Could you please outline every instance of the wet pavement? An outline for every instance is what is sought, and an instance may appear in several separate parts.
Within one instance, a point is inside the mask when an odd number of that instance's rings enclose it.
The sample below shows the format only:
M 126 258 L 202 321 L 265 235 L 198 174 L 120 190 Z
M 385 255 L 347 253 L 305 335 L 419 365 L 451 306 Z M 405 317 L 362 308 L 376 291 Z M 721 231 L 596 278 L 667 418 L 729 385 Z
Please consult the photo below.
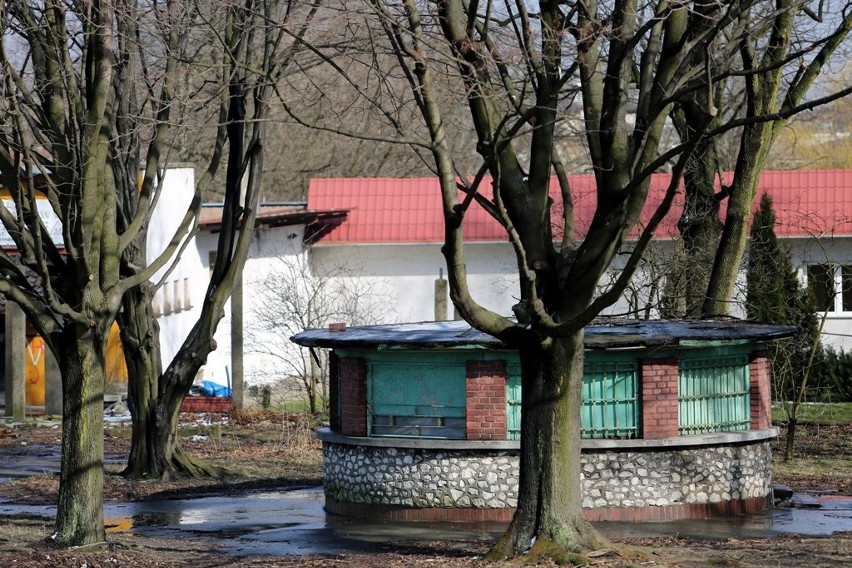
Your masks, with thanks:
M 272 554 L 279 555 L 336 555 L 361 551 L 382 543 L 440 540 L 448 542 L 494 541 L 506 526 L 496 523 L 456 523 L 370 522 L 325 515 L 322 487 L 307 488 L 258 492 L 240 496 L 225 496 L 122 503 L 107 503 L 104 510 L 108 530 L 112 532 L 126 531 L 140 536 L 208 540 L 225 553 L 241 556 Z M 788 534 L 823 536 L 842 531 L 852 531 L 852 497 L 813 492 L 795 494 L 790 502 L 798 506 L 778 508 L 761 513 L 729 518 L 634 523 L 614 522 L 597 523 L 595 527 L 611 538 L 670 536 L 702 538 L 760 538 Z M 16 477 L 58 472 L 60 450 L 54 446 L 29 446 L 26 450 L 6 447 L 0 465 L 0 482 Z M 55 517 L 55 506 L 18 505 L 0 499 L 0 523 L 5 516 L 27 514 L 50 518 Z M 124 456 L 108 456 L 106 462 L 123 463 Z
M 437 523 L 371 522 L 345 519 L 324 514 L 322 488 L 316 487 L 282 491 L 260 492 L 237 497 L 216 497 L 108 504 L 104 508 L 109 532 L 128 531 L 136 535 L 163 538 L 185 538 L 211 539 L 224 552 L 238 556 L 271 555 L 336 555 L 366 550 L 377 543 L 410 542 L 432 540 L 489 542 L 497 538 L 504 526 L 496 523 Z M 820 508 L 781 508 L 758 514 L 722 519 L 620 523 L 611 522 L 597 523 L 596 527 L 607 536 L 614 538 L 669 536 L 704 538 L 758 538 L 789 534 L 817 536 L 852 530 L 852 498 L 829 495 L 811 496 Z M 55 514 L 55 507 L 20 505 L 0 501 L 0 517 L 23 514 L 51 517 Z
M 42 445 L 32 444 L 25 446 L 3 448 L 3 454 L 0 460 L 0 483 L 7 482 L 12 479 L 34 475 L 58 474 L 61 460 L 61 450 L 59 446 L 53 445 Z M 109 455 L 104 458 L 105 464 L 126 464 L 126 456 Z

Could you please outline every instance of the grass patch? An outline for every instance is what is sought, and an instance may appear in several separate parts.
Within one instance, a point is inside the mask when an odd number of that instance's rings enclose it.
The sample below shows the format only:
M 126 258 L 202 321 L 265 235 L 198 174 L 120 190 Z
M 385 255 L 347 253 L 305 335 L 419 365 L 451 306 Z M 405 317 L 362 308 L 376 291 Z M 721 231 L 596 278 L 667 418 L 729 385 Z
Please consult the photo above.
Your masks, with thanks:
M 806 403 L 800 406 L 798 410 L 798 421 L 819 424 L 847 424 L 852 423 L 852 403 L 848 402 L 842 403 Z M 788 418 L 783 405 L 775 402 L 772 408 L 772 417 L 774 422 L 786 422 Z
M 842 495 L 852 495 L 852 424 L 820 424 L 807 422 L 799 425 L 797 432 L 792 459 L 786 462 L 782 460 L 786 437 L 783 425 L 780 438 L 773 443 L 773 475 L 776 481 L 798 489 L 836 489 Z

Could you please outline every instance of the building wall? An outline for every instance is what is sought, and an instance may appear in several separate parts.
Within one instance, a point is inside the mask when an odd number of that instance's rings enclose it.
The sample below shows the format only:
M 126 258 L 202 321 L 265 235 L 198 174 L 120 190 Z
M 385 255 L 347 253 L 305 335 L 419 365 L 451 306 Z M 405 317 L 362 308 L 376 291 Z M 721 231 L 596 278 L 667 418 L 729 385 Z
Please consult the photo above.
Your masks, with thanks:
M 446 271 L 439 244 L 374 244 L 324 245 L 311 246 L 313 268 L 319 275 L 332 266 L 346 265 L 354 277 L 376 283 L 376 291 L 390 300 L 390 306 L 385 313 L 385 322 L 406 322 L 429 321 L 434 319 L 435 281 L 441 270 Z M 512 315 L 511 308 L 518 299 L 517 271 L 511 246 L 507 243 L 471 243 L 466 246 L 466 264 L 469 276 L 469 285 L 475 299 L 484 306 L 504 315 Z M 646 262 L 637 271 L 630 286 L 620 301 L 604 311 L 603 315 L 633 315 L 659 317 L 658 307 L 663 289 L 659 274 L 672 253 L 674 241 L 659 241 L 651 248 Z M 810 263 L 852 264 L 852 239 L 787 239 L 793 264 L 799 271 L 801 282 L 806 283 L 806 266 Z M 835 310 L 827 315 L 823 336 L 824 344 L 847 350 L 852 349 L 852 311 L 842 312 L 841 296 L 837 297 Z M 733 317 L 746 318 L 744 303 L 746 284 L 744 268 L 740 273 L 728 312 Z M 625 259 L 620 256 L 613 263 L 612 278 L 616 276 Z M 448 318 L 453 319 L 453 309 L 450 303 Z M 602 289 L 606 286 L 608 275 L 602 279 Z M 838 281 L 838 292 L 842 284 Z
M 197 247 L 189 245 L 184 249 L 174 269 L 165 277 L 166 281 L 154 298 L 154 311 L 159 314 L 161 355 L 164 367 L 170 363 L 199 316 L 206 286 L 209 279 L 203 265 L 201 254 Z M 147 239 L 147 260 L 150 264 L 163 252 L 174 235 L 193 197 L 195 186 L 194 169 L 190 167 L 176 166 L 167 168 L 163 183 L 162 193 L 153 213 Z M 168 264 L 157 272 L 151 282 L 158 282 L 172 264 Z
M 286 289 L 282 281 L 299 272 L 307 266 L 306 253 L 303 247 L 304 225 L 257 229 L 254 233 L 243 275 L 244 375 L 247 385 L 268 383 L 290 372 L 288 361 L 300 356 L 300 348 L 288 341 L 289 333 L 280 327 L 270 330 L 269 325 L 274 315 L 269 306 L 283 306 L 281 302 L 276 300 L 276 295 Z M 228 383 L 232 367 L 231 322 L 231 300 L 226 303 L 223 319 L 219 322 L 215 336 L 217 347 L 209 356 L 203 371 L 203 378 L 224 385 Z M 211 268 L 211 254 L 216 250 L 218 233 L 203 232 L 197 237 L 197 246 L 206 276 L 205 287 L 208 281 Z
M 816 264 L 848 265 L 852 264 L 852 238 L 832 238 L 824 236 L 819 239 L 791 239 L 787 241 L 793 264 L 797 269 L 801 283 L 807 283 L 807 265 Z M 843 293 L 841 279 L 838 277 L 835 283 L 837 295 L 834 300 L 834 310 L 827 313 L 822 335 L 823 345 L 845 350 L 852 350 L 852 311 L 843 311 Z M 830 228 L 826 226 L 826 231 L 830 233 Z M 817 314 L 822 317 L 823 313 Z
M 446 266 L 438 244 L 320 245 L 312 246 L 312 265 L 318 275 L 343 267 L 355 278 L 373 281 L 376 285 L 376 294 L 389 298 L 390 304 L 384 315 L 386 322 L 413 322 L 434 320 L 435 281 L 442 272 L 446 279 Z M 467 247 L 467 267 L 474 298 L 485 306 L 502 314 L 511 314 L 511 307 L 518 297 L 516 269 L 513 264 L 509 245 L 505 243 L 474 243 Z M 449 306 L 449 318 L 453 319 L 453 307 Z
M 332 269 L 344 266 L 353 277 L 373 282 L 376 293 L 391 300 L 383 321 L 388 323 L 430 321 L 435 320 L 435 280 L 442 274 L 446 279 L 446 268 L 440 244 L 378 244 L 324 245 L 311 246 L 312 266 L 316 274 L 323 274 Z M 465 248 L 469 287 L 475 300 L 485 307 L 505 316 L 512 316 L 512 307 L 519 299 L 517 267 L 510 243 L 470 243 Z M 640 306 L 648 302 L 648 288 L 638 277 L 636 288 Z M 607 310 L 606 314 L 623 314 L 629 310 L 627 301 L 622 301 Z M 447 319 L 454 319 L 454 310 L 450 302 Z
M 306 249 L 303 243 L 304 225 L 261 229 L 255 236 L 244 273 L 244 323 L 246 327 L 245 377 L 248 384 L 263 384 L 292 372 L 289 363 L 305 356 L 287 340 L 291 332 L 269 334 L 258 325 L 256 314 L 266 311 L 268 287 L 264 285 L 272 273 L 303 264 L 307 272 L 319 278 L 334 272 L 336 280 L 347 279 L 364 289 L 364 302 L 372 304 L 368 314 L 356 323 L 431 321 L 435 318 L 435 281 L 441 273 L 446 277 L 445 262 L 438 244 L 383 244 L 313 245 Z M 518 297 L 517 271 L 511 246 L 507 243 L 470 243 L 466 248 L 466 262 L 473 298 L 489 309 L 508 316 Z M 202 231 L 196 239 L 196 249 L 186 251 L 181 266 L 170 277 L 171 282 L 189 279 L 192 308 L 162 316 L 163 361 L 168 363 L 197 317 L 209 277 L 209 252 L 215 250 L 217 234 Z M 647 304 L 657 305 L 661 288 L 659 280 L 654 287 L 654 276 L 671 253 L 673 242 L 663 241 L 655 244 L 648 262 L 637 273 L 627 296 L 606 311 L 605 315 L 624 315 L 638 311 L 644 317 Z M 852 243 L 845 239 L 789 239 L 791 257 L 804 283 L 806 263 L 811 262 L 852 263 Z M 204 379 L 226 384 L 231 365 L 230 302 L 216 332 L 217 348 L 210 356 L 204 370 Z M 825 344 L 845 349 L 852 347 L 852 313 L 838 310 L 828 315 L 823 336 Z M 172 187 L 184 189 L 178 203 L 188 202 L 193 182 L 190 168 L 171 169 L 166 181 Z M 162 245 L 171 237 L 166 227 L 177 222 L 184 208 L 171 206 L 164 213 L 160 227 L 152 232 L 150 243 Z M 745 279 L 743 271 L 737 285 L 730 315 L 744 318 Z M 448 319 L 454 318 L 454 309 L 449 302 Z M 658 312 L 652 308 L 650 317 L 658 317 Z

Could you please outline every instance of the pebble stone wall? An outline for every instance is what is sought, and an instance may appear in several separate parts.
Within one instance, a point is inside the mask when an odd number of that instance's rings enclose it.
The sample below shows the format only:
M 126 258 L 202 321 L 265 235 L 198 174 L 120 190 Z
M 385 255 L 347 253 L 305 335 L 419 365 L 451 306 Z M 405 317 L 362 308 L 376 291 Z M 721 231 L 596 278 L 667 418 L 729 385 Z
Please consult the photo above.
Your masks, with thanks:
M 371 447 L 323 442 L 325 495 L 335 502 L 425 508 L 515 508 L 518 488 L 518 457 L 515 451 L 469 451 Z M 764 498 L 771 493 L 771 456 L 769 442 L 762 441 L 735 445 L 670 448 L 663 450 L 621 451 L 602 450 L 582 453 L 582 474 L 583 506 L 588 509 L 710 504 Z

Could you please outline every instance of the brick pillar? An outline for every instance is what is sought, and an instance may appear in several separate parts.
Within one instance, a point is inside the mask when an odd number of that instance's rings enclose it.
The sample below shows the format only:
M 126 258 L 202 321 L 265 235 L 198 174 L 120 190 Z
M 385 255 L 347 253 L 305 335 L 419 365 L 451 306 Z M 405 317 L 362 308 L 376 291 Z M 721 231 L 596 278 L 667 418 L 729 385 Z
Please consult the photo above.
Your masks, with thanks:
M 507 383 L 506 362 L 502 360 L 493 361 L 466 361 L 466 416 L 467 440 L 503 440 L 507 439 L 506 393 Z
M 749 360 L 750 382 L 750 416 L 752 429 L 766 429 L 771 427 L 771 366 L 767 351 L 758 351 L 750 354 Z
M 678 436 L 678 364 L 677 357 L 658 359 L 644 359 L 640 361 L 641 367 L 640 372 L 642 389 L 641 395 L 642 437 L 648 439 L 655 439 Z
M 343 435 L 354 436 L 367 436 L 367 399 L 366 395 L 367 387 L 366 383 L 367 369 L 366 362 L 359 358 L 340 358 L 338 363 L 339 369 L 340 409 L 341 419 L 340 430 Z

